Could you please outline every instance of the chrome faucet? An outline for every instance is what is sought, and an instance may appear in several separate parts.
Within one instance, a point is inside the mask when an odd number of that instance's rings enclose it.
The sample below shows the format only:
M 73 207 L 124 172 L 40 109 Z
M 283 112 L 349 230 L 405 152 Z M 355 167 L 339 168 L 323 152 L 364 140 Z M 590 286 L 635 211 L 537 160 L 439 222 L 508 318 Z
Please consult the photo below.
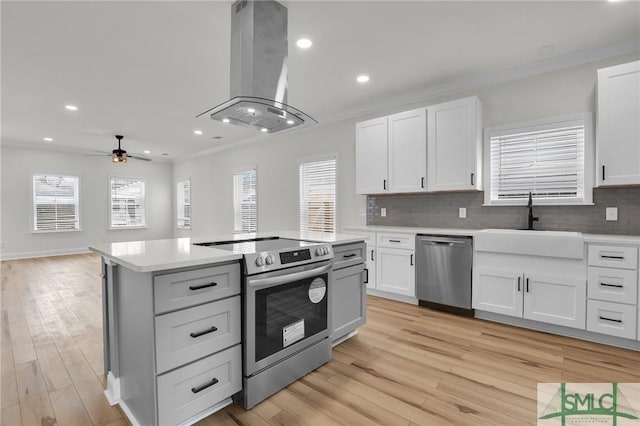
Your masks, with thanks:
M 527 230 L 533 230 L 533 222 L 535 221 L 539 221 L 539 217 L 534 217 L 532 211 L 532 194 L 533 193 L 529 192 L 528 205 L 528 225 Z

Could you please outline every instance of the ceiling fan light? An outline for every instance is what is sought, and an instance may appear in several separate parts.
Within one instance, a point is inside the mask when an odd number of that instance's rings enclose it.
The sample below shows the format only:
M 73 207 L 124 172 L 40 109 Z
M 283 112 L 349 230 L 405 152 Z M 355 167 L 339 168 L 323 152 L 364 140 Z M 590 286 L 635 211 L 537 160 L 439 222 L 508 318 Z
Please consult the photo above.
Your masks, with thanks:
M 112 162 L 115 163 L 120 164 L 127 163 L 127 157 L 126 155 L 122 155 L 114 154 L 112 158 Z

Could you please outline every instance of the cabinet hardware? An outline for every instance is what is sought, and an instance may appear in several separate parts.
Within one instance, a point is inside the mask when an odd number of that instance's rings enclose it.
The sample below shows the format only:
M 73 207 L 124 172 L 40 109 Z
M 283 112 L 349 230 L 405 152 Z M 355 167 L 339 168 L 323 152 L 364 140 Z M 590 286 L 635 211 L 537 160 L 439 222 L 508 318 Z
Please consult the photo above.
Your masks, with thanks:
M 217 327 L 213 326 L 212 327 L 206 330 L 202 330 L 204 331 L 190 333 L 190 335 L 192 338 L 196 338 L 201 336 L 207 334 L 214 332 L 218 330 Z
M 194 394 L 199 392 L 205 389 L 218 383 L 219 382 L 217 378 L 213 378 L 212 380 L 199 386 L 192 388 L 191 389 L 191 390 Z
M 602 283 L 601 281 L 600 285 L 603 286 L 610 287 L 621 288 L 625 287 L 622 285 L 614 284 Z
M 471 173 L 471 186 L 474 186 L 474 173 Z
M 394 240 L 390 239 L 389 242 L 395 243 L 399 243 L 402 241 L 400 240 Z
M 602 165 L 602 181 L 606 180 L 605 179 L 605 165 Z
M 356 253 L 353 253 L 349 254 L 343 255 L 343 258 L 348 259 L 346 258 L 351 258 L 357 256 L 357 254 Z
M 371 253 L 371 261 L 374 261 L 374 251 L 372 248 Z
M 366 267 L 364 270 L 365 274 L 364 284 L 368 284 L 369 280 L 369 271 Z
M 518 276 L 517 281 L 517 291 L 520 292 L 521 290 L 521 278 L 522 277 Z
M 415 255 L 411 254 L 410 257 L 410 264 L 412 267 L 414 263 L 413 262 L 413 256 Z
M 614 319 L 601 316 L 599 316 L 599 319 L 613 322 L 622 323 L 623 321 L 619 319 Z
M 384 179 L 383 182 L 383 190 L 387 190 L 386 183 L 386 179 Z
M 422 177 L 421 178 L 421 188 L 422 188 L 426 187 L 424 185 L 424 179 L 426 178 Z
M 623 260 L 624 260 L 624 256 L 620 256 L 604 255 L 600 255 L 600 258 L 606 259 Z
M 526 291 L 528 294 L 529 290 L 529 278 L 526 278 Z
M 200 285 L 193 286 L 189 286 L 189 289 L 194 291 L 206 288 L 218 286 L 216 282 L 212 282 L 212 283 Z

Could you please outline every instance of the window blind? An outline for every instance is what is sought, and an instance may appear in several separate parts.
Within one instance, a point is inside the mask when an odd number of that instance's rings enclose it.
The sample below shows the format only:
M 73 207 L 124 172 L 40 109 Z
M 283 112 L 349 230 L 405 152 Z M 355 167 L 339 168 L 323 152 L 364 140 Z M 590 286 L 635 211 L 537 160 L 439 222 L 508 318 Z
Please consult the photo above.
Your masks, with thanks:
M 256 169 L 252 169 L 236 173 L 233 175 L 234 218 L 234 232 L 256 232 L 257 228 L 257 202 L 256 179 Z
M 33 199 L 34 231 L 46 231 L 79 230 L 79 178 L 75 176 L 49 175 L 33 175 Z
M 145 226 L 145 181 L 141 178 L 135 178 L 115 177 L 110 179 L 111 207 L 110 219 L 112 228 L 117 228 L 138 227 Z
M 177 228 L 190 228 L 191 224 L 190 187 L 190 180 L 185 180 L 177 182 L 176 196 L 177 200 Z
M 299 170 L 300 178 L 300 203 L 299 218 L 301 231 L 324 232 L 331 233 L 335 232 L 336 200 L 336 158 L 331 158 L 326 160 L 302 163 Z
M 581 202 L 584 198 L 585 130 L 585 125 L 575 125 L 535 131 L 511 133 L 490 137 L 491 173 L 491 200 L 526 200 L 530 191 L 533 198 L 551 200 L 567 199 Z

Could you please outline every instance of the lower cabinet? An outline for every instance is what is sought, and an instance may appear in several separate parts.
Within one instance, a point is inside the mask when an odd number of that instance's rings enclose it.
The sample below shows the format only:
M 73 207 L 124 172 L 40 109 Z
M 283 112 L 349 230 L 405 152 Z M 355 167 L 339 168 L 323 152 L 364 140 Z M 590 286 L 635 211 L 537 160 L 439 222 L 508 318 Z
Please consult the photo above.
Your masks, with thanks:
M 415 273 L 414 250 L 383 247 L 378 247 L 377 251 L 376 268 L 376 290 L 392 293 L 405 296 L 415 297 Z
M 334 284 L 331 296 L 331 339 L 334 341 L 354 331 L 366 322 L 366 298 L 365 277 L 366 273 L 364 263 L 334 271 Z

